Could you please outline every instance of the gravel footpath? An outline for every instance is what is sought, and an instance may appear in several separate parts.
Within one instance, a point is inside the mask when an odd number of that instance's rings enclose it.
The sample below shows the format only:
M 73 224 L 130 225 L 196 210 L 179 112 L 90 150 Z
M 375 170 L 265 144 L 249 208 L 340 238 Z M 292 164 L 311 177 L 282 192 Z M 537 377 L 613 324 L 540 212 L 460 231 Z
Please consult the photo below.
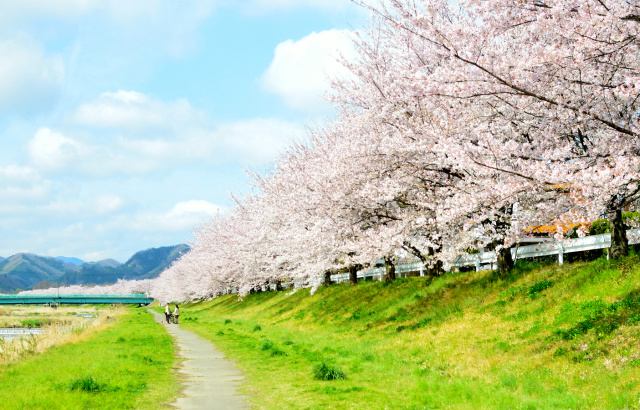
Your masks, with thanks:
M 240 371 L 234 367 L 232 363 L 208 341 L 189 331 L 185 330 L 174 324 L 164 325 L 169 333 L 173 338 L 178 348 L 177 356 L 183 359 L 178 371 L 182 376 L 183 383 L 182 396 L 169 405 L 179 409 L 246 409 L 250 407 L 246 396 L 239 395 L 238 390 L 244 377 Z M 154 315 L 157 322 L 162 323 L 165 319 L 164 315 L 151 311 Z

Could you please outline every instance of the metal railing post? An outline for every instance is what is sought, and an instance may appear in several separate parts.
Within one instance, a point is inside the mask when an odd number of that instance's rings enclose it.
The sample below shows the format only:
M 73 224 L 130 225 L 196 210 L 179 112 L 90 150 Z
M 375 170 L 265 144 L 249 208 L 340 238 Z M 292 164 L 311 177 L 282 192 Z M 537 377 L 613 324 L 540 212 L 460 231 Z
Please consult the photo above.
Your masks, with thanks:
M 564 253 L 562 244 L 559 243 L 558 246 L 558 265 L 561 266 L 563 265 L 564 259 Z

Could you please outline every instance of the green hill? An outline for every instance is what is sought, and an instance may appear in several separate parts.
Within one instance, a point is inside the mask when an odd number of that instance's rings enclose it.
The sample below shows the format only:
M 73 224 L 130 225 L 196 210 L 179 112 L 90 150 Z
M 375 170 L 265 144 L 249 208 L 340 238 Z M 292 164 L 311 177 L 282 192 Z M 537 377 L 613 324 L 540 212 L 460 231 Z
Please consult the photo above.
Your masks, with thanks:
M 181 254 L 186 253 L 190 247 L 184 244 L 179 245 L 148 249 L 144 251 L 137 252 L 123 265 L 130 273 L 130 275 L 139 279 L 144 279 L 155 278 L 163 271 L 170 266 L 172 262 L 178 258 Z
M 17 254 L 0 261 L 0 292 L 5 293 L 36 288 L 47 288 L 62 285 L 87 284 L 87 285 L 115 283 L 119 279 L 145 279 L 157 277 L 164 270 L 177 258 L 189 249 L 188 245 L 181 244 L 179 245 L 149 249 L 135 253 L 124 265 L 112 259 L 107 259 L 93 263 L 84 263 L 80 265 L 66 262 L 58 258 L 46 257 L 25 253 Z M 67 258 L 67 260 L 74 260 L 77 258 Z
M 211 340 L 248 375 L 249 388 L 260 408 L 409 409 L 440 408 L 525 408 L 530 409 L 569 408 L 610 409 L 637 408 L 640 394 L 640 257 L 632 256 L 617 263 L 604 260 L 558 265 L 520 265 L 505 282 L 489 271 L 449 274 L 431 281 L 424 278 L 402 278 L 393 283 L 363 282 L 354 287 L 344 284 L 321 288 L 312 296 L 307 289 L 296 292 L 266 292 L 247 296 L 241 301 L 234 295 L 182 307 L 181 325 Z M 346 375 L 346 380 L 315 380 L 312 368 L 317 375 Z
M 173 246 L 153 248 L 138 252 L 131 257 L 128 261 L 123 264 L 117 264 L 117 262 L 112 260 L 105 260 L 94 263 L 86 263 L 80 266 L 79 271 L 68 272 L 59 279 L 64 283 L 69 284 L 103 284 L 114 283 L 119 279 L 135 280 L 155 278 L 183 253 L 190 249 L 187 245 L 182 244 Z
M 8 291 L 16 289 L 29 289 L 37 283 L 44 281 L 54 281 L 61 276 L 68 272 L 78 271 L 79 267 L 52 257 L 44 257 L 28 253 L 20 253 L 0 261 L 0 290 L 4 291 Z

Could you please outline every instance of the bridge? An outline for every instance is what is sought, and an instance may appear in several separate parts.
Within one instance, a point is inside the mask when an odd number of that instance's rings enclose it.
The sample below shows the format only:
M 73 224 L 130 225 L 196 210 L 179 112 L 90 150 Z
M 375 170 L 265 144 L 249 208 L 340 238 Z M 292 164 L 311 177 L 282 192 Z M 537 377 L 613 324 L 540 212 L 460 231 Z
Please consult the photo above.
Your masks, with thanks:
M 0 305 L 46 304 L 139 304 L 148 305 L 155 299 L 142 294 L 132 294 L 130 295 L 0 295 Z

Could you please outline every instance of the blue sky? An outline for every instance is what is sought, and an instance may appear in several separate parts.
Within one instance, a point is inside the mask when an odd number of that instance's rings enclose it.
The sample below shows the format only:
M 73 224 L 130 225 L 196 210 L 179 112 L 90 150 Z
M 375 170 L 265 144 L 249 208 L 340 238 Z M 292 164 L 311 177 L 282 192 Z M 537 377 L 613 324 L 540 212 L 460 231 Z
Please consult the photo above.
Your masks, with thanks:
M 185 242 L 199 225 L 217 211 L 230 207 L 229 193 L 247 190 L 244 169 L 265 170 L 292 138 L 304 138 L 305 128 L 332 119 L 332 108 L 319 97 L 328 90 L 326 76 L 345 74 L 335 59 L 338 55 L 353 56 L 349 33 L 366 25 L 366 13 L 346 0 L 19 0 L 0 0 L 0 219 L 0 256 L 7 257 L 22 251 L 51 256 L 75 256 L 91 262 L 110 257 L 124 262 L 137 250 Z

